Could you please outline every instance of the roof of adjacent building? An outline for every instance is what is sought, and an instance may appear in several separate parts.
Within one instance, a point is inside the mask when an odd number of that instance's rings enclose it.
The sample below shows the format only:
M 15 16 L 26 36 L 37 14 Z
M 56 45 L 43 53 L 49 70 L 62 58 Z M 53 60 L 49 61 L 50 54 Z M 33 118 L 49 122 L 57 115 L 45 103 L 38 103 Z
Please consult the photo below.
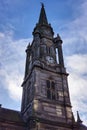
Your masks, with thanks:
M 22 117 L 20 112 L 18 111 L 13 110 L 4 108 L 1 107 L 0 110 L 0 121 L 6 121 L 13 122 L 20 123 L 24 124 L 24 121 Z
M 83 124 L 80 125 L 80 130 L 87 130 L 87 127 Z

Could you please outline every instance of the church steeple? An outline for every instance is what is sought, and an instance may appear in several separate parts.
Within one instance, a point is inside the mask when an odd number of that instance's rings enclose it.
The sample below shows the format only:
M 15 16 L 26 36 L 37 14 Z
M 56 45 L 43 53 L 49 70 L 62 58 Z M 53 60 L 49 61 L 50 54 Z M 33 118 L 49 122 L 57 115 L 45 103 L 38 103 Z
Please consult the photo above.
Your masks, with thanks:
M 49 24 L 47 18 L 44 6 L 43 2 L 42 5 L 40 13 L 39 19 L 34 29 L 33 33 L 34 37 L 36 33 L 39 33 L 41 37 L 44 37 L 45 36 L 51 39 L 52 39 L 54 34 L 53 29 L 51 26 L 51 24 Z
M 44 7 L 44 4 L 42 2 L 42 6 L 40 14 L 39 20 L 38 24 L 43 25 L 44 24 L 48 24 L 47 16 L 46 15 Z
M 30 130 L 32 129 L 34 125 L 32 124 L 36 122 L 36 126 L 35 127 L 37 126 L 37 119 L 41 127 L 39 129 L 54 129 L 56 128 L 50 126 L 49 128 L 46 124 L 46 123 L 50 121 L 50 122 L 54 121 L 54 125 L 61 121 L 61 123 L 68 122 L 66 123 L 71 122 L 72 124 L 72 113 L 70 100 L 68 88 L 67 79 L 68 74 L 67 74 L 65 69 L 63 60 L 62 43 L 61 37 L 58 34 L 55 38 L 54 35 L 53 29 L 49 23 L 48 22 L 43 3 L 42 5 L 38 22 L 35 27 L 33 33 L 33 40 L 30 46 L 30 43 L 26 51 L 26 61 L 25 78 L 23 84 L 22 83 L 23 89 L 22 106 L 21 113 L 22 111 L 24 118 L 28 121 L 29 119 L 29 124 Z M 41 124 L 41 119 L 45 123 Z M 57 127 L 56 125 L 57 129 L 60 129 Z

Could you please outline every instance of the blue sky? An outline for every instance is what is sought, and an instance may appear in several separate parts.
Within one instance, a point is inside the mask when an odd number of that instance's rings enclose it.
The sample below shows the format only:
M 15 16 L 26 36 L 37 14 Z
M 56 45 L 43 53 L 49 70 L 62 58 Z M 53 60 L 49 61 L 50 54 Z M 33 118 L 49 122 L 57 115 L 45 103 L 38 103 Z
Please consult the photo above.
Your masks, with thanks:
M 84 124 L 87 124 L 87 91 L 86 93 L 87 85 L 87 35 L 87 1 L 85 0 L 52 0 L 54 1 L 46 0 L 13 0 L 15 1 L 9 0 L 2 0 L 4 1 L 0 1 L 0 103 L 4 107 L 13 109 L 20 110 L 21 104 L 21 95 L 22 91 L 21 86 L 24 76 L 25 58 L 25 50 L 28 43 L 32 41 L 32 33 L 35 26 L 38 21 L 39 16 L 41 7 L 40 2 L 42 2 L 45 4 L 45 8 L 49 23 L 51 23 L 52 26 L 54 30 L 55 34 L 59 33 L 63 41 L 63 49 L 65 64 L 67 70 L 70 74 L 68 78 L 69 84 L 70 95 L 74 113 L 76 116 L 76 111 L 78 110 L 80 114 L 82 120 L 84 120 Z

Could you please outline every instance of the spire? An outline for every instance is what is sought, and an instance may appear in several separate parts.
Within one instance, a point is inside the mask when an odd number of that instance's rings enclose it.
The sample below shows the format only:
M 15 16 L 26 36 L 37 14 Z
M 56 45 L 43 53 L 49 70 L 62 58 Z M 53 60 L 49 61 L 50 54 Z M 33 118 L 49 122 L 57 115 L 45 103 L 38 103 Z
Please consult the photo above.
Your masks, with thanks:
M 40 13 L 39 21 L 38 24 L 48 24 L 48 22 L 45 11 L 44 6 L 43 2 L 42 4 L 41 2 L 42 5 Z
M 80 118 L 78 110 L 77 112 L 77 123 L 82 123 L 81 119 Z

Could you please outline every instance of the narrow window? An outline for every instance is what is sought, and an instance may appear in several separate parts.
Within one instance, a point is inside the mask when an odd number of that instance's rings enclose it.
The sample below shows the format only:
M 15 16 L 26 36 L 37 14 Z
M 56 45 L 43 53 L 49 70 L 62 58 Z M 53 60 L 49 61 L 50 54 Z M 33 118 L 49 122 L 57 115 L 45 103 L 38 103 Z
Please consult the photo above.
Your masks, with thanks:
M 51 87 L 54 91 L 55 89 L 55 84 L 52 80 L 51 85 Z
M 47 98 L 50 99 L 51 99 L 51 93 L 50 86 L 50 82 L 51 81 L 47 80 Z
M 56 100 L 55 85 L 55 83 L 53 81 L 49 80 L 47 80 L 47 98 L 52 100 Z
M 59 60 L 58 49 L 56 47 L 56 60 L 59 65 Z
M 52 96 L 52 100 L 55 100 L 56 99 L 55 94 L 55 84 L 52 80 L 51 85 Z

